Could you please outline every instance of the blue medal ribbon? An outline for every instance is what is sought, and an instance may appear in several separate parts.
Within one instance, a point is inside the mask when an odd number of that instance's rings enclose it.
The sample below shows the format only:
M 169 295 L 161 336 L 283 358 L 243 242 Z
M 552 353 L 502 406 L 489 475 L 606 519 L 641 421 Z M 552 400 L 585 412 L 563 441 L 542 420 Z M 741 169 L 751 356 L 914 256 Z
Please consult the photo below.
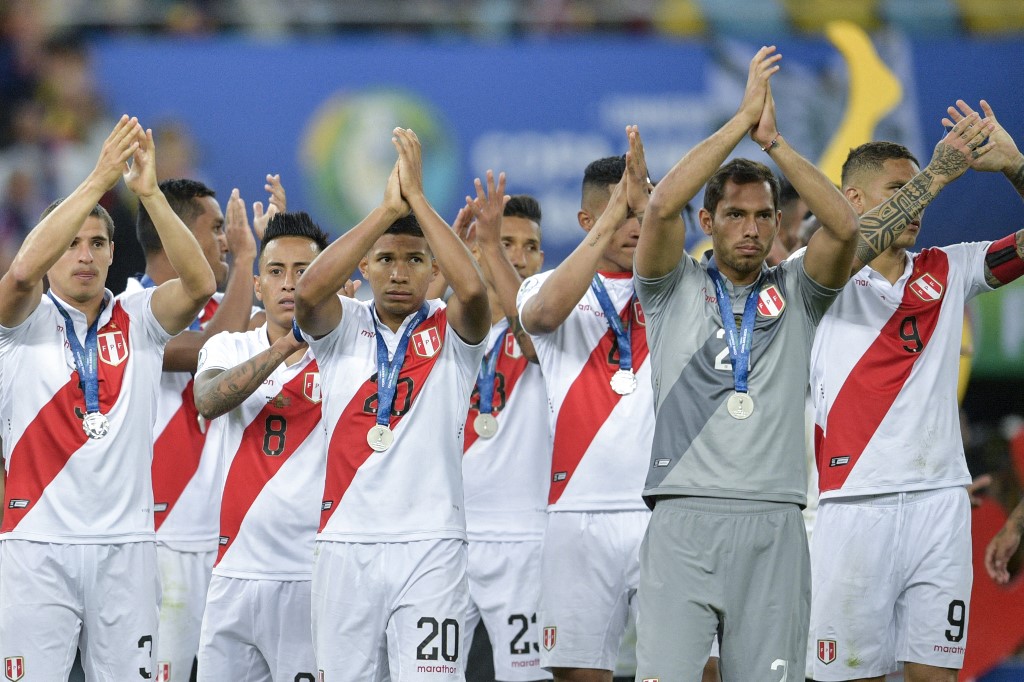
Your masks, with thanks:
M 740 393 L 748 393 L 748 382 L 750 355 L 758 299 L 760 278 L 755 282 L 745 302 L 741 327 L 737 328 L 730 297 L 713 257 L 707 265 L 707 271 L 714 284 L 723 326 L 732 364 L 735 390 Z
M 376 419 L 377 425 L 389 427 L 392 405 L 396 392 L 400 372 L 402 368 L 411 336 L 417 327 L 428 317 L 429 305 L 425 302 L 407 326 L 397 346 L 392 360 L 388 361 L 388 350 L 380 329 L 380 325 L 374 312 L 377 350 L 377 368 L 378 404 Z
M 477 385 L 479 396 L 479 402 L 478 406 L 480 414 L 491 414 L 493 410 L 494 383 L 497 361 L 509 327 L 505 326 L 488 354 L 482 361 L 477 380 Z
M 619 369 L 632 372 L 632 361 L 630 329 L 626 328 L 621 320 L 599 275 L 595 274 L 591 284 L 591 288 L 598 300 L 604 313 L 609 325 L 617 340 L 619 352 Z
M 104 301 L 96 318 L 88 328 L 84 348 L 78 338 L 74 324 L 68 312 L 48 290 L 47 294 L 65 321 L 65 336 L 70 346 L 75 359 L 76 367 L 84 393 L 86 413 L 100 413 L 100 407 L 98 381 L 98 326 L 100 317 L 106 306 L 106 301 Z

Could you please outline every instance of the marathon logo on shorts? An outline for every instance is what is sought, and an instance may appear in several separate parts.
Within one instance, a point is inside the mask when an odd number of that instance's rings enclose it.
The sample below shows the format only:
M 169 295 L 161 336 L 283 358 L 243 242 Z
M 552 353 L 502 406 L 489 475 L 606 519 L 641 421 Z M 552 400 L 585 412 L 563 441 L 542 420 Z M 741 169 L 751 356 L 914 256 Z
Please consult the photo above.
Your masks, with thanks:
M 820 661 L 826 665 L 828 665 L 836 659 L 837 649 L 836 640 L 826 639 L 819 639 L 817 642 L 817 656 Z
M 545 649 L 549 651 L 553 649 L 556 644 L 557 627 L 553 626 L 545 626 L 543 630 L 543 645 Z
M 835 457 L 831 458 L 829 466 L 832 467 L 844 466 L 850 463 L 850 456 L 842 456 L 840 457 Z
M 509 357 L 513 359 L 518 359 L 522 356 L 522 352 L 515 338 L 511 335 L 506 335 L 504 346 L 504 353 Z
M 911 290 L 920 298 L 926 302 L 934 302 L 941 298 L 943 291 L 943 286 L 938 280 L 929 273 L 925 273 L 909 285 Z
M 100 359 L 108 365 L 117 366 L 124 362 L 128 356 L 128 349 L 122 330 L 115 330 L 98 334 L 97 338 L 98 344 L 98 354 Z
M 553 482 L 560 482 L 566 480 L 567 476 L 567 472 L 556 472 L 553 477 Z
M 28 507 L 31 501 L 24 499 L 12 499 L 9 503 L 9 508 L 14 509 L 24 509 Z
M 772 284 L 759 291 L 757 310 L 760 315 L 764 317 L 773 318 L 778 317 L 783 311 L 786 304 L 777 286 Z
M 320 376 L 319 372 L 307 372 L 304 377 L 303 390 L 303 395 L 311 402 L 315 404 L 320 403 L 322 399 Z
M 12 682 L 17 682 L 23 678 L 25 673 L 24 658 L 21 656 L 5 657 L 5 673 L 6 679 Z
M 171 664 L 167 661 L 159 661 L 157 665 L 157 671 L 156 682 L 170 682 L 170 674 Z
M 421 357 L 426 358 L 432 357 L 440 350 L 441 346 L 440 336 L 435 326 L 431 328 L 415 333 L 412 338 L 414 352 Z

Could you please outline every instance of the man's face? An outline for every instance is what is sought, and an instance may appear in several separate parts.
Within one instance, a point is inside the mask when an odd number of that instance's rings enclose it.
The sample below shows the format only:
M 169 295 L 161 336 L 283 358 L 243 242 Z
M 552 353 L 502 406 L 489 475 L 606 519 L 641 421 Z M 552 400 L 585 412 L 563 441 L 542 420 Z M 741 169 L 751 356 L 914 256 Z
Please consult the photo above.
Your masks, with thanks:
M 538 273 L 543 266 L 544 254 L 540 247 L 540 228 L 535 222 L 526 218 L 514 216 L 507 216 L 502 219 L 501 239 L 506 255 L 519 274 L 524 279 Z
M 738 184 L 729 180 L 725 182 L 723 195 L 716 207 L 713 215 L 702 208 L 700 212 L 700 220 L 703 231 L 712 237 L 714 255 L 719 264 L 724 265 L 742 277 L 760 270 L 779 228 L 779 212 L 774 208 L 771 190 L 768 182 L 757 182 Z
M 370 286 L 378 312 L 384 319 L 385 315 L 392 320 L 400 320 L 419 309 L 425 300 L 427 289 L 438 272 L 425 238 L 403 234 L 386 234 L 380 237 L 360 263 L 360 271 Z
M 890 198 L 919 172 L 917 165 L 909 159 L 887 159 L 880 170 L 861 169 L 853 179 L 846 191 L 846 195 L 861 216 L 879 206 Z M 923 210 L 916 220 L 910 223 L 890 247 L 896 249 L 904 249 L 913 247 L 919 233 L 923 216 Z
M 113 244 L 108 235 L 106 225 L 99 217 L 89 216 L 65 252 L 47 273 L 50 286 L 59 297 L 68 302 L 86 304 L 103 295 L 107 274 L 113 258 Z
M 201 209 L 200 213 L 194 218 L 188 226 L 198 242 L 214 274 L 219 289 L 225 285 L 228 277 L 227 248 L 227 243 L 224 231 L 224 216 L 218 203 L 214 197 L 210 196 L 192 199 Z
M 259 275 L 255 277 L 254 288 L 257 299 L 263 302 L 268 321 L 280 329 L 286 329 L 291 326 L 294 315 L 294 293 L 297 280 L 319 252 L 316 243 L 307 237 L 287 236 L 274 239 L 265 244 L 259 266 Z
M 635 215 L 629 213 L 624 223 L 618 227 L 602 257 L 623 272 L 633 272 L 633 258 L 640 232 L 640 224 Z M 589 231 L 607 208 L 614 185 L 608 185 L 605 192 L 590 190 L 585 195 L 582 209 L 579 213 L 579 221 L 582 227 Z

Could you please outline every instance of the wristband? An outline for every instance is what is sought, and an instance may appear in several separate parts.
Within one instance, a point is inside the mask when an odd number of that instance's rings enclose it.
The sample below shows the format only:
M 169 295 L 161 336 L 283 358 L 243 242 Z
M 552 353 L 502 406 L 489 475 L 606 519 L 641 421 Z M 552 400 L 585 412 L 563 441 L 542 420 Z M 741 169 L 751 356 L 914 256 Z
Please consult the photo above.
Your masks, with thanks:
M 760 147 L 761 151 L 771 154 L 770 153 L 771 150 L 779 147 L 778 140 L 781 135 L 781 132 L 777 132 L 775 137 L 766 145 Z
M 295 339 L 301 343 L 306 343 L 299 328 L 296 320 L 293 317 L 292 326 L 292 332 Z

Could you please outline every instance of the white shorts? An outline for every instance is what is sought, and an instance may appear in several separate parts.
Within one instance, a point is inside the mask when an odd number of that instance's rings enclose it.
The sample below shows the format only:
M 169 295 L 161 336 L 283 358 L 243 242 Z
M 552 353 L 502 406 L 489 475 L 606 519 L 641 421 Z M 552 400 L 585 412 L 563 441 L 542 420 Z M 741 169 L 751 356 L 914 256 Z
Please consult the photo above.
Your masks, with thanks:
M 503 682 L 525 682 L 546 677 L 540 666 L 537 614 L 540 586 L 541 540 L 505 542 L 470 542 L 468 547 L 469 561 L 468 568 L 470 603 L 466 618 L 463 651 L 469 652 L 476 626 L 482 618 L 491 642 L 496 680 Z
M 467 559 L 466 542 L 454 538 L 422 541 L 367 544 L 317 541 L 314 556 L 312 591 L 313 642 L 318 667 L 327 682 L 380 680 L 389 673 L 395 681 L 418 680 L 464 680 L 465 653 L 462 648 L 465 615 L 468 608 Z
M 541 594 L 538 620 L 542 668 L 577 668 L 614 670 L 622 638 L 630 611 L 636 609 L 635 595 L 639 581 L 639 550 L 650 516 L 647 511 L 621 511 L 617 512 L 553 512 L 548 514 L 541 560 Z
M 156 682 L 188 682 L 199 645 L 200 631 L 212 568 L 217 554 L 216 550 L 201 552 L 183 552 L 172 549 L 157 541 L 156 550 L 163 598 L 159 616 L 159 646 L 157 650 Z
M 160 596 L 154 542 L 114 544 L 56 544 L 17 540 L 0 541 L 0 659 L 4 659 L 6 678 L 16 678 L 20 668 L 26 680 L 67 680 L 77 651 L 80 647 L 86 679 L 95 682 L 116 682 L 152 678 Z
M 240 579 L 213 575 L 203 619 L 198 658 L 198 682 L 223 682 L 227 680 L 244 680 L 248 682 L 316 682 L 316 667 L 312 644 L 311 623 L 311 581 L 287 581 Z
M 821 682 L 876 677 L 897 670 L 900 661 L 957 669 L 963 666 L 973 577 L 970 506 L 965 488 L 957 487 L 939 490 L 826 500 L 820 504 L 812 549 L 812 582 L 811 637 L 813 645 L 813 678 Z

